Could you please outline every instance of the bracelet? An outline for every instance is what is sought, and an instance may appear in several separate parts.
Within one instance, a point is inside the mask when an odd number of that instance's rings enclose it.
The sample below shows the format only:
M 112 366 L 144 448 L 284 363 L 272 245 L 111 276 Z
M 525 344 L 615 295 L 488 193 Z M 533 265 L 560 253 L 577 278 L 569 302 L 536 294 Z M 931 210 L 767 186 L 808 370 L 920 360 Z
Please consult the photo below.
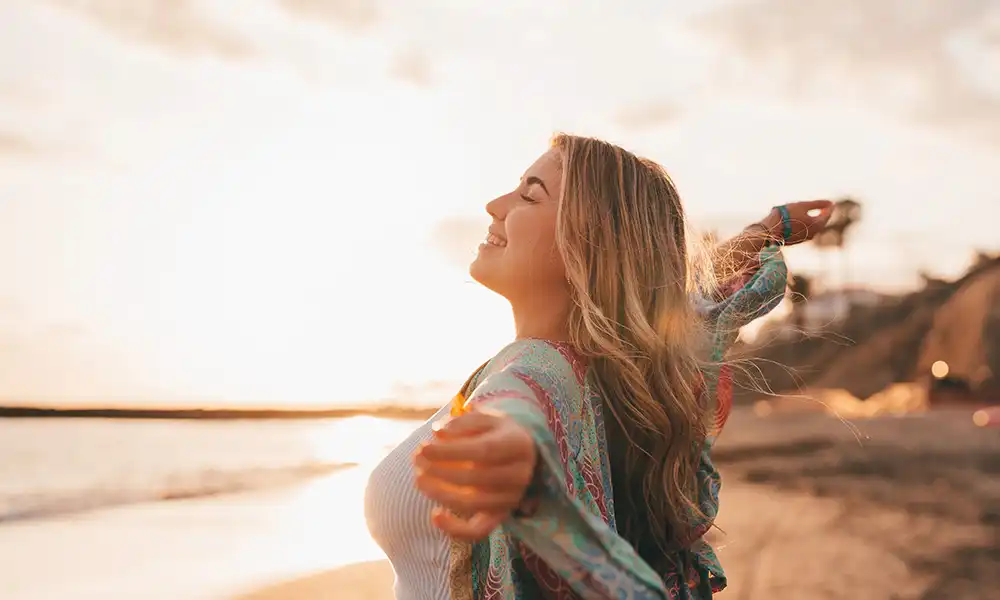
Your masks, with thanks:
M 788 243 L 791 239 L 793 234 L 791 217 L 788 209 L 786 205 L 775 206 L 781 216 L 782 224 L 783 243 Z

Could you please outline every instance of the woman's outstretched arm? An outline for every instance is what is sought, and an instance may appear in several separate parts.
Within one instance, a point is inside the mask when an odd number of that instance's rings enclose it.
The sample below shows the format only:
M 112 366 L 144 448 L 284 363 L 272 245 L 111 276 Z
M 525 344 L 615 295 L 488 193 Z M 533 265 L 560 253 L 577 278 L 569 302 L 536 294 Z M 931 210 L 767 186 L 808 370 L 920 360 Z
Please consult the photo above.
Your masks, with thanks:
M 469 412 L 451 420 L 417 456 L 418 488 L 446 509 L 434 514 L 434 523 L 453 539 L 487 546 L 489 556 L 509 555 L 507 548 L 516 548 L 543 597 L 560 597 L 571 589 L 576 597 L 594 600 L 667 600 L 669 596 L 660 575 L 641 559 L 629 543 L 608 522 L 605 501 L 611 498 L 600 475 L 600 452 L 595 438 L 582 432 L 595 430 L 594 411 L 568 362 L 558 349 L 542 341 L 529 341 L 512 361 L 486 376 L 468 402 Z M 478 584 L 507 589 L 502 570 L 474 576 Z
M 792 245 L 810 240 L 824 228 L 832 213 L 833 202 L 825 200 L 817 200 L 792 203 L 785 205 L 789 219 L 789 230 L 785 231 L 781 210 L 776 207 L 763 219 L 746 227 L 741 233 L 715 246 L 712 252 L 713 265 L 716 280 L 720 282 L 729 281 L 751 268 L 755 263 L 762 249 L 774 242 Z

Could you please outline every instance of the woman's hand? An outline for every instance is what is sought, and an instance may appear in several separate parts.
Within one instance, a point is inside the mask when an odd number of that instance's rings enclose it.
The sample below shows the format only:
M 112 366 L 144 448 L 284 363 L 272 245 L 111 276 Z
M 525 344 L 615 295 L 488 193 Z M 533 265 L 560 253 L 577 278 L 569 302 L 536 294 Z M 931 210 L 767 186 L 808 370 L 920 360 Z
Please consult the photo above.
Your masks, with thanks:
M 466 541 L 477 541 L 487 536 L 519 505 L 534 474 L 538 453 L 530 433 L 507 416 L 486 410 L 474 410 L 449 420 L 435 430 L 434 437 L 419 448 L 414 456 L 417 489 L 441 506 L 432 513 L 432 523 L 451 538 Z
M 790 218 L 791 234 L 783 241 L 787 245 L 793 245 L 810 240 L 825 228 L 827 222 L 832 215 L 834 204 L 828 200 L 816 200 L 810 201 L 796 202 L 784 205 Z M 778 240 L 782 240 L 785 234 L 780 210 L 776 207 L 758 224 L 766 230 L 768 235 Z

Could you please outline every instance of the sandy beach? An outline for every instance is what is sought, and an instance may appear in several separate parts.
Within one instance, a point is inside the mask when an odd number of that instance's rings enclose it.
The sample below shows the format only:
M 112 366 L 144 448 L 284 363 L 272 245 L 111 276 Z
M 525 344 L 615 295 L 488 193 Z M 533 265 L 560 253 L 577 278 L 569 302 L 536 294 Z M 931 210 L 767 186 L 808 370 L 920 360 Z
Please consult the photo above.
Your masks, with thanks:
M 736 411 L 715 454 L 725 479 L 719 529 L 709 533 L 730 576 L 730 588 L 719 597 L 739 600 L 863 599 L 868 600 L 1000 600 L 1000 430 L 973 426 L 970 410 L 955 410 L 844 422 L 818 412 L 805 412 L 758 418 L 749 410 Z M 144 503 L 0 524 L 0 596 L 5 600 L 376 600 L 392 598 L 392 571 L 367 532 L 363 515 L 363 486 L 377 453 L 348 453 L 359 463 L 320 478 L 265 490 L 194 499 Z M 359 421 L 354 426 L 371 438 L 380 428 L 364 429 Z
M 730 577 L 730 588 L 719 597 L 737 600 L 847 599 L 884 600 L 992 600 L 1000 597 L 1000 436 L 996 430 L 974 428 L 968 411 L 958 410 L 845 424 L 822 414 L 782 415 L 760 420 L 745 410 L 735 414 L 717 453 L 725 478 L 719 529 L 711 534 Z M 385 561 L 361 561 L 309 575 L 277 581 L 235 597 L 239 600 L 391 600 L 391 569 Z

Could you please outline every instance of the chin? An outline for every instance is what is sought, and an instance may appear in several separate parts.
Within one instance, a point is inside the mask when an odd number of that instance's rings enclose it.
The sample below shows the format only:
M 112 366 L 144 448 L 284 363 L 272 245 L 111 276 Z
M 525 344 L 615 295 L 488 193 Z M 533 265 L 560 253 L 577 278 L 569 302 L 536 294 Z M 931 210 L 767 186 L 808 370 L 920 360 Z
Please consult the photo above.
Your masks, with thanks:
M 489 269 L 484 264 L 483 266 L 481 257 L 477 257 L 469 264 L 468 272 L 472 279 L 481 284 L 488 287 L 484 279 L 489 280 L 488 273 Z
M 487 288 L 497 293 L 502 293 L 497 287 L 497 279 L 494 267 L 482 259 L 484 258 L 480 256 L 473 260 L 469 267 L 468 271 L 473 280 Z

